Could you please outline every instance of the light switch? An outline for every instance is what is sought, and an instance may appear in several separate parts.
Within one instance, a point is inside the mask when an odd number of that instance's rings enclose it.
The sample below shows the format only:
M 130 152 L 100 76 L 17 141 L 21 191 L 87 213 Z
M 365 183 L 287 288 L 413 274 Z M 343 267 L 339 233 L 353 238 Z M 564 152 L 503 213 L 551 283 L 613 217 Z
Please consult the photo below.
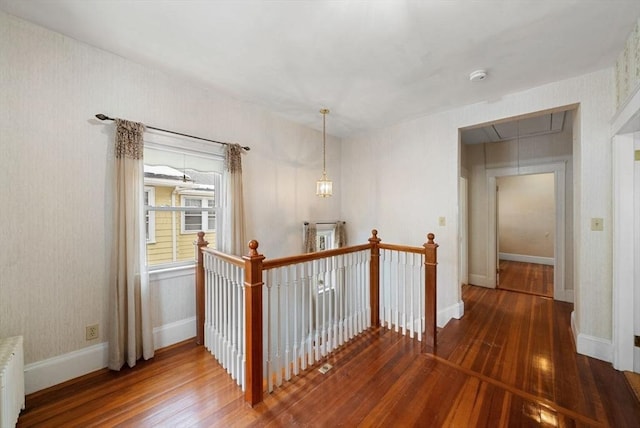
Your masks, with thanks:
M 446 218 L 442 216 L 438 218 L 438 222 L 439 226 L 446 226 Z
M 594 231 L 603 231 L 603 219 L 601 218 L 592 218 L 591 221 L 591 230 Z

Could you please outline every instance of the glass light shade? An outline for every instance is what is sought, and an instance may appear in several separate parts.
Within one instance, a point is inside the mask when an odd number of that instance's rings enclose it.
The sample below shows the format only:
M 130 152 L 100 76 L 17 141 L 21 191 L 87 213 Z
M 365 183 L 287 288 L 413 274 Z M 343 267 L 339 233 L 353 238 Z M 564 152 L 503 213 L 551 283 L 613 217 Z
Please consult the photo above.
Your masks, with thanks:
M 327 178 L 325 173 L 323 173 L 322 179 L 318 180 L 316 184 L 316 195 L 322 197 L 328 197 L 332 196 L 332 181 Z

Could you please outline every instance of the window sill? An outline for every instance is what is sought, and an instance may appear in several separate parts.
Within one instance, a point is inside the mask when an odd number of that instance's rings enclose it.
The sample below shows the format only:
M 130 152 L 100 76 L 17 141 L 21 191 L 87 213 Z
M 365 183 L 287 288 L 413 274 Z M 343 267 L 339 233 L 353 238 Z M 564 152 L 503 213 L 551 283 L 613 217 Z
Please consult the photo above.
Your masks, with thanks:
M 196 263 L 195 262 L 187 264 L 178 266 L 151 268 L 149 270 L 149 280 L 161 280 L 192 275 L 196 274 L 195 273 Z

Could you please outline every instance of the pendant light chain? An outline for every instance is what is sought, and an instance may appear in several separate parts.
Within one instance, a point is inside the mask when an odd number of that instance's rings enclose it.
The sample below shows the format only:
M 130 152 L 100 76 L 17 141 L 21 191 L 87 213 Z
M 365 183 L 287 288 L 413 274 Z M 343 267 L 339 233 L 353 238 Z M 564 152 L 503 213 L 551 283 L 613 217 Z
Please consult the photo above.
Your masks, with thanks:
M 333 185 L 332 181 L 327 178 L 326 173 L 326 116 L 329 112 L 329 109 L 324 108 L 319 111 L 323 116 L 323 130 L 322 128 L 323 136 L 323 170 L 321 179 L 316 182 L 316 195 L 324 198 L 332 196 L 332 189 Z
M 327 176 L 326 175 L 326 115 L 331 111 L 328 109 L 324 108 L 320 110 L 320 112 L 323 116 L 323 175 Z

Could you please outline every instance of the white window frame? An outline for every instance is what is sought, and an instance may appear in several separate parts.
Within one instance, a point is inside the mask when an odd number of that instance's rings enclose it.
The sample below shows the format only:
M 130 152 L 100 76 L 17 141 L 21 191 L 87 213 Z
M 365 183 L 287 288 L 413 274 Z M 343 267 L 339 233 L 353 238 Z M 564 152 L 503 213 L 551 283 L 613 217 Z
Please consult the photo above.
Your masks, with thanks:
M 145 134 L 145 147 L 147 147 L 180 154 L 185 153 L 202 157 L 223 160 L 224 158 L 224 146 L 217 147 L 207 143 L 186 138 L 180 138 L 158 131 L 151 131 Z M 150 274 L 158 272 L 170 271 L 174 269 L 182 269 L 188 267 L 195 266 L 196 261 L 194 256 L 194 260 L 178 261 L 169 261 L 165 263 L 153 265 L 146 265 Z M 214 208 L 206 208 L 210 210 L 218 211 L 219 205 L 219 189 L 222 189 L 222 174 L 220 174 L 219 180 L 216 185 L 215 194 L 213 198 L 207 193 L 208 198 L 214 199 Z M 184 212 L 180 200 L 176 207 L 154 207 L 154 211 L 149 211 L 150 214 L 156 211 Z M 203 193 L 194 190 L 185 190 L 179 194 L 184 194 Z M 216 228 L 220 217 L 216 211 Z M 146 208 L 142 206 L 142 215 L 145 215 Z
M 155 228 L 155 211 L 145 209 L 142 214 L 145 215 L 145 224 L 148 230 L 148 236 L 146 239 L 146 244 L 152 244 L 156 243 Z M 147 207 L 155 207 L 155 187 L 149 186 L 144 186 L 144 193 L 148 194 L 147 201 Z
M 185 228 L 186 224 L 186 210 L 181 210 L 181 234 L 196 234 L 201 231 L 208 232 L 214 232 L 217 228 L 209 229 L 205 229 L 201 227 L 206 223 L 208 226 L 209 222 L 208 215 L 213 212 L 217 222 L 216 206 L 214 198 L 209 195 L 187 194 L 181 194 L 181 206 L 186 208 L 186 199 L 198 200 L 200 201 L 201 213 L 200 228 L 196 230 L 188 230 Z M 208 207 L 209 200 L 213 203 L 213 207 Z M 188 207 L 190 210 L 197 207 Z
M 320 251 L 332 249 L 334 248 L 335 238 L 335 229 L 336 225 L 333 223 L 328 223 L 324 224 L 316 224 L 316 250 Z M 324 238 L 325 244 L 324 248 L 321 248 L 321 242 Z

